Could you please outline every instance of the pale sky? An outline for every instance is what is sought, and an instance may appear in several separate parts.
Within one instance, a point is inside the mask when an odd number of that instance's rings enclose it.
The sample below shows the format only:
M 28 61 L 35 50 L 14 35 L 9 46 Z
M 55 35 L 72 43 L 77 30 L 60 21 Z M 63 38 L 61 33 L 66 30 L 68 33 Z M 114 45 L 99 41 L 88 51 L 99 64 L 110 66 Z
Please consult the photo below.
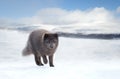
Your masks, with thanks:
M 42 9 L 47 8 L 59 8 L 67 10 L 77 10 L 75 9 L 84 10 L 89 9 L 97 7 L 104 7 L 105 9 L 112 10 L 116 10 L 120 5 L 120 0 L 0 0 L 0 18 L 13 18 L 13 19 L 26 17 L 30 17 L 34 15 L 35 15 L 35 13 Z

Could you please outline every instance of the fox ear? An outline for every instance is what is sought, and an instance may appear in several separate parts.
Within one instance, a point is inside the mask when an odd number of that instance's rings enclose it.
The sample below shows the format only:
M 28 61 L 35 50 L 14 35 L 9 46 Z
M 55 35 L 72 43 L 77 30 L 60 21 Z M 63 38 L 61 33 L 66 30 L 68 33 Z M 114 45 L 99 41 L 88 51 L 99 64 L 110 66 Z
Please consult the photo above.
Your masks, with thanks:
M 45 34 L 44 36 L 44 40 L 45 39 L 49 37 L 49 34 Z
M 52 36 L 53 37 L 58 38 L 58 34 L 54 33 L 56 34 L 46 34 L 44 35 L 44 39 L 45 39 Z
M 54 34 L 55 38 L 58 38 L 58 34 L 56 33 Z

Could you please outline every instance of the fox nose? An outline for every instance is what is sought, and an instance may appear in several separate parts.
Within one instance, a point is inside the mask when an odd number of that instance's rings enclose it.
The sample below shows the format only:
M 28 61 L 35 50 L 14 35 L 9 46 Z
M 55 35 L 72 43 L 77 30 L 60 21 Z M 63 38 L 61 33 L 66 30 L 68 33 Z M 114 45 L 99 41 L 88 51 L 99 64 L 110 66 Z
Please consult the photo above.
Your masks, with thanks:
M 50 44 L 50 48 L 53 48 L 55 46 L 51 45 Z

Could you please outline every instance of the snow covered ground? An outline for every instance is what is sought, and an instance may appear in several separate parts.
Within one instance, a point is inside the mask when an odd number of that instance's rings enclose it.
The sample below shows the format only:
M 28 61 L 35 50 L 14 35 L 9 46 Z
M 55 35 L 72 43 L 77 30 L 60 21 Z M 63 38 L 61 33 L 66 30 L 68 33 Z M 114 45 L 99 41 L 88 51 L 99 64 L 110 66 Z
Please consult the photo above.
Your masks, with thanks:
M 60 37 L 59 40 L 59 46 L 55 54 L 54 62 L 55 66 L 56 67 L 51 68 L 48 64 L 41 67 L 37 66 L 34 61 L 33 55 L 25 57 L 22 56 L 21 52 L 25 45 L 28 37 L 28 33 L 24 33 L 16 31 L 0 30 L 0 79 L 120 79 L 120 40 L 110 40 L 90 39 L 86 39 L 66 38 Z

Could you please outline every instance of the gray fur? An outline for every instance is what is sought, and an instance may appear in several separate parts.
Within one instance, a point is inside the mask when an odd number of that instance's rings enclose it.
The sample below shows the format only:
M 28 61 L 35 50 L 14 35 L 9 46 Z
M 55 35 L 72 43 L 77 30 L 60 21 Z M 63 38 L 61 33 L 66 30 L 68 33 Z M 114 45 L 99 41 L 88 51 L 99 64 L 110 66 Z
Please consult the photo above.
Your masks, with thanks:
M 23 49 L 23 54 L 22 52 L 23 56 L 24 56 L 32 54 L 34 55 L 36 64 L 41 66 L 42 65 L 43 65 L 41 61 L 41 56 L 43 59 L 43 61 L 46 65 L 48 61 L 47 58 L 48 55 L 49 59 L 49 64 L 52 68 L 54 66 L 53 63 L 53 57 L 55 52 L 58 45 L 58 38 L 57 34 L 49 32 L 49 31 L 41 29 L 38 30 L 36 30 L 30 33 L 32 34 L 29 35 L 29 39 L 28 39 L 26 47 Z

